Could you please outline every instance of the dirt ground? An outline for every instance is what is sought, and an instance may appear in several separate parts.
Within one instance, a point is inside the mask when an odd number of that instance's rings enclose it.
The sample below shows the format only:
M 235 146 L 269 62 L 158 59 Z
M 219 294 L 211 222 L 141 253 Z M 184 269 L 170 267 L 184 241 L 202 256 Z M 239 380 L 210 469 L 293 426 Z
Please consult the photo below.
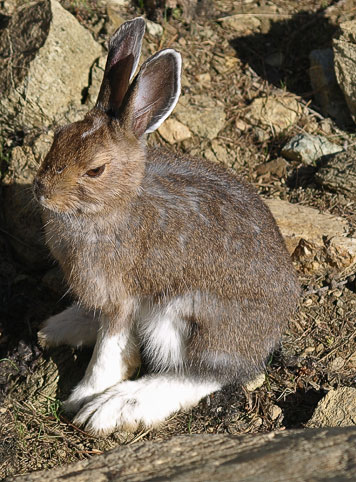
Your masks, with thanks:
M 328 262 L 326 252 L 311 252 L 307 258 L 295 256 L 294 260 L 300 276 L 303 292 L 299 311 L 291 322 L 280 347 L 269 360 L 263 385 L 251 393 L 244 387 L 230 386 L 204 400 L 193 410 L 175 415 L 158 430 L 142 431 L 134 434 L 118 432 L 105 439 L 93 438 L 74 425 L 61 414 L 60 403 L 81 376 L 90 357 L 90 350 L 72 350 L 65 347 L 43 352 L 35 334 L 45 318 L 70 304 L 69 297 L 52 288 L 45 271 L 28 271 L 13 254 L 6 226 L 2 223 L 0 235 L 0 477 L 49 468 L 98 454 L 119 444 L 132 444 L 139 440 L 164 440 L 176 434 L 215 433 L 244 434 L 303 427 L 310 418 L 318 402 L 330 389 L 345 386 L 356 387 L 356 286 L 354 269 L 342 271 Z M 280 158 L 281 147 L 294 135 L 301 132 L 320 134 L 341 145 L 355 143 L 354 127 L 340 129 L 332 119 L 324 118 L 314 103 L 308 74 L 310 50 L 329 47 L 340 22 L 356 18 L 356 5 L 352 1 L 310 0 L 236 1 L 219 0 L 212 2 L 201 2 L 193 20 L 188 21 L 181 9 L 156 9 L 153 19 L 164 27 L 163 38 L 150 37 L 146 50 L 153 52 L 165 47 L 174 47 L 182 53 L 184 64 L 183 94 L 207 95 L 224 105 L 227 123 L 214 141 L 226 151 L 229 165 L 256 187 L 260 194 L 310 206 L 340 216 L 355 226 L 355 200 L 342 194 L 321 189 L 313 179 L 318 166 L 305 167 L 296 161 L 288 162 L 283 170 L 272 170 L 269 162 Z M 273 94 L 294 93 L 305 106 L 305 114 L 293 125 L 279 133 L 268 131 L 261 137 L 246 119 L 247 109 L 255 97 Z M 104 44 L 107 39 L 107 14 L 103 2 L 62 0 L 62 4 Z M 255 9 L 265 14 L 259 32 L 240 32 L 222 26 L 219 18 L 237 13 L 254 15 Z M 201 140 L 195 136 L 170 148 L 186 153 L 209 155 L 216 147 L 209 139 Z M 7 149 L 21 143 L 20 138 L 5 141 L 1 154 L 2 176 L 6 170 Z M 145 2 L 127 6 L 125 19 L 142 14 Z M 266 61 L 275 52 L 283 59 L 278 66 L 269 65 Z M 165 141 L 157 134 L 152 134 L 150 142 L 164 145 Z M 309 268 L 312 261 L 317 261 L 319 267 L 316 271 Z

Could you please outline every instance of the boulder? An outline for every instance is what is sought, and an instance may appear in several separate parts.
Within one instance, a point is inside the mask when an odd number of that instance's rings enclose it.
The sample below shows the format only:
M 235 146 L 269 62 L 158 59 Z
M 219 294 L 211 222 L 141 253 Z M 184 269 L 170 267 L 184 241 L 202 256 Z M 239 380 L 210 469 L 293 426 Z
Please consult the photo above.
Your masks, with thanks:
M 346 387 L 342 387 L 335 390 L 331 390 L 318 404 L 311 419 L 308 421 L 307 426 L 312 428 L 327 427 L 337 427 L 356 426 L 356 388 Z
M 356 20 L 352 20 L 344 22 L 340 26 L 340 30 L 338 36 L 333 39 L 333 45 L 336 77 L 339 85 L 345 97 L 346 102 L 349 108 L 352 117 L 355 123 L 356 121 L 356 85 L 355 81 L 356 75 Z
M 86 108 L 82 105 L 83 95 L 89 85 L 89 74 L 94 61 L 102 54 L 102 48 L 92 37 L 88 30 L 82 27 L 74 17 L 55 0 L 31 2 L 20 2 L 7 25 L 0 32 L 0 82 L 2 93 L 0 100 L 0 122 L 10 130 L 28 130 L 50 124 L 76 120 Z
M 49 252 L 45 244 L 40 209 L 33 196 L 31 184 L 38 167 L 39 160 L 45 152 L 47 144 L 45 136 L 50 146 L 51 136 L 43 134 L 33 148 L 29 146 L 15 147 L 11 152 L 10 162 L 8 172 L 3 182 L 4 182 L 2 197 L 3 201 L 3 211 L 6 229 L 9 237 L 8 241 L 14 251 L 16 258 L 27 266 L 26 267 L 36 271 L 48 267 L 51 262 Z M 38 153 L 36 156 L 34 152 Z
M 294 204 L 278 199 L 264 199 L 274 216 L 284 238 L 288 250 L 292 255 L 302 244 L 304 250 L 323 248 L 327 248 L 328 259 L 334 266 L 338 266 L 344 268 L 353 265 L 356 261 L 356 239 L 350 235 L 350 227 L 345 219 L 326 213 L 321 213 L 316 209 L 298 204 Z
M 313 90 L 313 94 L 316 102 L 320 107 L 322 112 L 325 116 L 331 116 L 342 127 L 349 125 L 352 121 L 342 92 L 337 82 L 334 65 L 334 54 L 331 48 L 321 49 L 312 50 L 309 56 L 310 64 L 309 75 Z

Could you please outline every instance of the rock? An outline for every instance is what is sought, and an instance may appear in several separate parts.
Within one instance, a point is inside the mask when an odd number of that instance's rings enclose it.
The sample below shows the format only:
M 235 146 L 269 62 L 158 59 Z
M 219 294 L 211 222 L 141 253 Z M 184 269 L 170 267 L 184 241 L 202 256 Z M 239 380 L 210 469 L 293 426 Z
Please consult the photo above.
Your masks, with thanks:
M 336 357 L 329 365 L 329 369 L 333 372 L 338 372 L 343 368 L 345 364 L 345 360 L 344 359 L 340 357 Z M 356 405 L 355 403 L 355 407 L 356 409 Z M 356 416 L 356 411 L 355 414 Z M 356 422 L 356 417 L 355 420 Z M 335 297 L 335 294 L 334 295 Z
M 282 409 L 277 405 L 273 405 L 271 408 L 271 410 L 270 415 L 272 420 L 275 420 L 282 415 Z
M 53 131 L 48 131 L 50 132 L 40 134 L 34 141 L 32 145 L 32 151 L 36 161 L 39 165 L 40 160 L 47 154 L 51 146 L 53 141 L 54 133 Z M 31 171 L 31 183 L 32 181 L 33 171 L 32 173 Z
M 328 252 L 330 257 L 333 261 L 334 266 L 345 267 L 352 266 L 356 261 L 356 238 L 350 237 L 335 236 L 335 237 L 331 239 L 328 248 Z
M 10 163 L 8 173 L 4 180 L 3 193 L 3 210 L 6 226 L 6 230 L 9 234 L 9 243 L 15 252 L 17 259 L 26 264 L 26 266 L 34 270 L 39 270 L 49 266 L 50 260 L 49 252 L 45 245 L 40 210 L 33 197 L 31 186 L 34 175 L 38 168 L 38 161 L 35 156 L 32 149 L 28 146 L 14 148 L 11 153 Z M 37 151 L 41 152 L 40 143 L 43 139 L 37 143 Z
M 226 117 L 223 106 L 219 104 L 208 96 L 202 95 L 197 95 L 187 98 L 186 96 L 182 96 L 180 101 L 177 106 L 175 111 L 175 115 L 181 123 L 187 126 L 192 132 L 200 137 L 211 139 L 214 139 L 225 124 Z
M 224 28 L 229 28 L 235 31 L 235 33 L 241 36 L 249 35 L 254 32 L 258 32 L 261 26 L 261 22 L 259 18 L 252 14 L 238 14 L 219 18 L 218 20 Z
M 285 159 L 279 157 L 266 163 L 258 165 L 256 168 L 256 174 L 265 178 L 270 178 L 271 176 L 275 176 L 279 178 L 285 177 L 287 173 L 288 163 Z
M 245 384 L 245 389 L 246 387 L 247 391 L 252 392 L 259 388 L 264 384 L 266 377 L 264 373 L 260 373 L 262 374 L 257 375 L 254 379 Z
M 312 50 L 309 56 L 310 64 L 309 75 L 313 90 L 313 94 L 316 102 L 320 107 L 324 116 L 332 116 L 340 126 L 345 126 L 349 125 L 351 120 L 344 97 L 336 79 L 334 64 L 334 55 L 333 51 L 330 47 L 329 49 L 320 49 Z
M 146 20 L 146 29 L 148 33 L 149 34 L 156 37 L 161 37 L 163 34 L 163 28 L 160 24 L 153 22 L 149 20 Z
M 339 85 L 342 91 L 354 122 L 356 122 L 356 86 L 355 82 L 356 74 L 356 20 L 351 20 L 341 24 L 339 27 L 340 32 L 338 36 L 334 38 L 333 43 L 336 77 Z
M 258 124 L 272 130 L 272 134 L 278 134 L 292 125 L 294 125 L 303 112 L 302 106 L 294 97 L 285 95 L 277 97 L 273 96 L 266 97 L 262 97 L 254 99 L 250 106 L 246 117 L 253 125 Z
M 270 136 L 268 132 L 264 129 L 259 127 L 255 127 L 254 130 L 254 132 L 255 138 L 258 142 L 263 143 L 268 140 Z
M 86 105 L 88 109 L 93 108 L 96 102 L 99 92 L 103 77 L 105 69 L 106 61 L 106 55 L 98 58 L 95 62 L 92 68 L 91 73 L 91 83 L 87 94 Z
M 121 10 L 117 4 L 115 3 L 109 2 L 106 9 L 107 13 L 108 21 L 106 24 L 106 28 L 110 36 L 111 35 L 126 21 L 125 20 L 121 14 Z
M 105 0 L 105 2 L 107 5 L 111 5 L 113 7 L 128 7 L 130 4 L 130 0 Z
M 173 118 L 169 118 L 162 124 L 158 130 L 159 134 L 168 142 L 171 144 L 182 141 L 191 137 L 191 133 L 189 129 L 184 125 L 177 120 Z
M 46 125 L 79 118 L 81 109 L 83 111 L 82 100 L 83 90 L 88 87 L 90 68 L 102 52 L 101 46 L 94 41 L 90 33 L 80 25 L 78 21 L 55 0 L 35 2 L 26 2 L 17 7 L 7 26 L 0 31 L 0 83 L 2 87 L 2 94 L 0 100 L 0 122 L 12 129 L 42 128 Z
M 213 139 L 211 143 L 212 150 L 218 162 L 221 162 L 228 165 L 231 165 L 231 161 L 229 153 L 227 149 L 223 143 L 222 145 L 220 140 L 220 143 L 217 139 Z
M 343 150 L 343 147 L 329 142 L 325 137 L 308 134 L 299 134 L 291 139 L 282 149 L 282 155 L 289 160 L 301 161 L 306 165 L 314 165 L 317 160 L 324 156 L 334 154 Z
M 356 200 L 356 164 L 355 160 L 356 152 L 356 148 L 352 148 L 337 154 L 327 161 L 325 165 L 319 169 L 315 176 L 315 181 L 326 189 L 344 194 L 351 198 L 352 200 Z
M 198 84 L 200 84 L 203 88 L 210 84 L 211 80 L 211 76 L 209 72 L 205 72 L 207 73 L 198 74 L 195 76 L 195 80 L 196 80 Z
M 337 427 L 356 426 L 356 388 L 347 387 L 343 387 L 335 390 L 331 390 L 318 404 L 311 419 L 308 421 L 307 426 L 312 428 L 327 427 Z
M 248 129 L 248 124 L 241 119 L 240 118 L 236 118 L 235 123 L 236 128 L 242 132 Z
M 344 237 L 349 233 L 349 227 L 347 221 L 341 218 L 325 213 L 321 213 L 316 209 L 298 204 L 294 204 L 278 199 L 264 199 L 274 216 L 284 238 L 289 252 L 292 254 L 302 238 L 303 239 L 317 246 L 324 246 L 324 238 L 330 238 L 336 240 L 340 237 L 342 240 L 353 239 Z

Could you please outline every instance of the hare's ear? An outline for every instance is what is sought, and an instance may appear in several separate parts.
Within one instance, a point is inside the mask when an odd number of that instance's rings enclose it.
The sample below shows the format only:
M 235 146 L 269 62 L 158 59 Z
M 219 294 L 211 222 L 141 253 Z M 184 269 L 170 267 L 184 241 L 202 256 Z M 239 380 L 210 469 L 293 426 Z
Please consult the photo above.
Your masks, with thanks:
M 152 132 L 158 128 L 161 124 L 170 114 L 174 108 L 178 100 L 180 93 L 181 61 L 181 55 L 172 49 L 166 49 L 159 52 L 150 58 L 143 64 L 128 93 L 123 106 L 122 117 L 125 128 L 132 131 L 137 138 L 141 137 L 143 134 Z
M 128 89 L 131 80 L 135 72 L 140 56 L 142 40 L 145 30 L 145 22 L 142 17 L 138 17 L 121 25 L 112 36 L 109 42 L 109 51 L 102 83 L 96 104 L 96 107 L 104 111 L 117 112 Z

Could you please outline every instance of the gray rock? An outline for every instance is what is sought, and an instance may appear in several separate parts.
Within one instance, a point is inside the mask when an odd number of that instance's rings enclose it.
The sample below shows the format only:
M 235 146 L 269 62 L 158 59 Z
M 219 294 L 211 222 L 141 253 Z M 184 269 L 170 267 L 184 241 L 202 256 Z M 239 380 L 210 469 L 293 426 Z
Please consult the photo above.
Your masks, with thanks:
M 349 108 L 352 117 L 355 123 L 356 121 L 356 85 L 355 81 L 356 75 L 356 19 L 342 23 L 340 26 L 340 33 L 333 41 L 333 48 L 334 52 L 336 77 L 339 85 L 345 97 L 346 102 Z
M 0 122 L 12 129 L 23 129 L 40 128 L 51 123 L 76 120 L 83 109 L 82 103 L 82 93 L 89 83 L 89 71 L 94 62 L 102 53 L 102 47 L 95 42 L 90 33 L 80 25 L 76 19 L 55 0 L 35 2 L 26 2 L 17 7 L 7 27 L 0 31 L 0 83 L 2 87 L 2 95 L 0 101 Z
M 223 106 L 217 103 L 208 96 L 202 95 L 198 95 L 190 98 L 182 97 L 175 110 L 175 115 L 181 123 L 188 127 L 192 132 L 200 137 L 211 139 L 214 139 L 225 124 L 226 117 Z
M 148 33 L 149 34 L 153 36 L 160 37 L 163 35 L 163 28 L 160 24 L 153 22 L 149 20 L 146 20 L 146 29 Z
M 316 103 L 320 106 L 322 113 L 326 116 L 332 116 L 340 126 L 346 126 L 350 124 L 351 118 L 342 92 L 337 82 L 334 65 L 334 55 L 333 51 L 330 47 L 329 49 L 319 49 L 311 51 L 309 58 L 310 62 L 309 75 L 313 89 L 313 92 Z
M 312 417 L 307 424 L 307 426 L 312 428 L 327 427 L 337 427 L 356 426 L 356 389 L 349 387 L 343 387 L 331 391 L 319 402 Z
M 306 134 L 299 134 L 291 139 L 282 149 L 282 154 L 286 159 L 300 161 L 307 165 L 314 165 L 315 162 L 322 157 L 340 152 L 344 149 L 341 146 L 330 143 L 325 137 Z

